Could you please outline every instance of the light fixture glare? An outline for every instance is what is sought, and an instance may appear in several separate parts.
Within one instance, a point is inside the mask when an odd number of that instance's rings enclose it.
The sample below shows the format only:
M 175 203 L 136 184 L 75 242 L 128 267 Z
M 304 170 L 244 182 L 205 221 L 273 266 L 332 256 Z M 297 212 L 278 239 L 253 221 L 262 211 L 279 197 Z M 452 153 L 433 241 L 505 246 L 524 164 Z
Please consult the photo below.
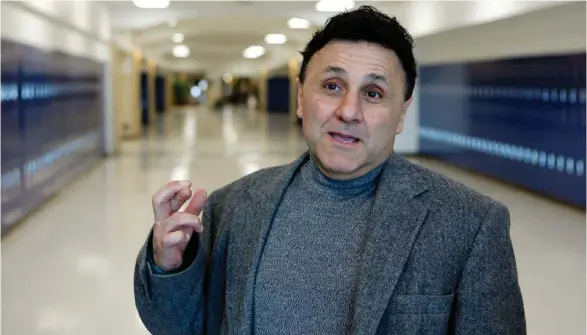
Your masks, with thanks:
M 354 1 L 350 0 L 322 0 L 315 4 L 315 10 L 322 12 L 340 12 L 351 9 L 355 7 Z
M 184 40 L 184 35 L 180 33 L 175 33 L 172 38 L 173 42 L 178 43 L 182 43 Z
M 190 55 L 190 51 L 188 47 L 184 45 L 177 45 L 172 49 L 172 53 L 174 57 L 181 58 L 186 58 Z
M 286 36 L 282 34 L 267 34 L 265 37 L 265 42 L 268 44 L 284 44 L 287 40 Z
M 134 5 L 139 8 L 148 9 L 161 9 L 169 7 L 170 1 L 171 0 L 133 0 Z
M 265 54 L 265 48 L 261 46 L 251 46 L 249 47 L 243 51 L 243 57 L 251 59 L 256 58 L 258 58 Z
M 311 25 L 309 21 L 304 19 L 298 18 L 290 18 L 292 19 L 288 20 L 288 27 L 291 29 L 308 29 L 310 26 Z

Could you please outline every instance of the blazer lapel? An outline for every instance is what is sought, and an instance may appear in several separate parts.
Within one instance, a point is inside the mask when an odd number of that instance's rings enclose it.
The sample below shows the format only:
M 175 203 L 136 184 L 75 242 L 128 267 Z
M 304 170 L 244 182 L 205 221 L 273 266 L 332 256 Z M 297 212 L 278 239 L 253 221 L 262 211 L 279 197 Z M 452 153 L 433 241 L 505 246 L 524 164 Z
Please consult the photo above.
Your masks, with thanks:
M 370 221 L 372 225 L 371 234 L 367 239 L 362 257 L 362 269 L 354 311 L 351 334 L 374 334 L 397 283 L 409 255 L 414 242 L 427 213 L 425 206 L 415 197 L 426 190 L 427 186 L 409 162 L 394 153 L 383 170 L 376 193 Z
M 252 334 L 254 288 L 258 267 L 268 234 L 276 212 L 284 194 L 298 168 L 305 162 L 309 153 L 305 153 L 281 172 L 267 180 L 256 180 L 260 185 L 252 185 L 246 192 L 246 200 L 242 204 L 232 221 L 239 223 L 231 227 L 231 249 L 228 254 L 235 255 L 235 260 L 229 267 L 230 275 L 228 293 L 232 295 L 231 300 L 234 304 L 228 307 L 229 320 L 232 320 L 230 328 L 237 334 Z

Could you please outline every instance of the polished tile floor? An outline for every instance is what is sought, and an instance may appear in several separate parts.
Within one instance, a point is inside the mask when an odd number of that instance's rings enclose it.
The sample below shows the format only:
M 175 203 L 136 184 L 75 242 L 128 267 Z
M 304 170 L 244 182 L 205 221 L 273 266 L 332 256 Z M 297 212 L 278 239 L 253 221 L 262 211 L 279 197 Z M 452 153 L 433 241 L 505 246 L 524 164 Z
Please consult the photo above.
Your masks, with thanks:
M 133 296 L 133 268 L 136 254 L 144 240 L 152 222 L 150 195 L 170 179 L 190 178 L 195 185 L 212 190 L 256 169 L 292 161 L 306 148 L 297 128 L 288 127 L 286 116 L 261 117 L 244 110 L 230 110 L 211 112 L 204 109 L 187 109 L 171 112 L 141 139 L 124 143 L 121 154 L 105 161 L 68 186 L 41 209 L 32 215 L 2 241 L 2 314 L 1 333 L 8 335 L 59 334 L 92 335 L 124 335 L 147 334 L 135 311 Z M 502 201 L 510 208 L 512 216 L 512 236 L 518 260 L 521 284 L 527 308 L 529 335 L 585 335 L 585 213 L 433 161 L 418 159 L 417 161 Z

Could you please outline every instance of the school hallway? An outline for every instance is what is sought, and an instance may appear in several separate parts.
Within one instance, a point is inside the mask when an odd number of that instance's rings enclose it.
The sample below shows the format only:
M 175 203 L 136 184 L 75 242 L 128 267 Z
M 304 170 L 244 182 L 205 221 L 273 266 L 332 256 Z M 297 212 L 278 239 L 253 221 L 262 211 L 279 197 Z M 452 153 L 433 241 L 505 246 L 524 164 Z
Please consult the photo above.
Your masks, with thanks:
M 124 142 L 121 154 L 98 162 L 91 170 L 69 184 L 41 208 L 30 215 L 2 241 L 2 334 L 119 335 L 148 334 L 136 313 L 133 296 L 133 274 L 135 258 L 152 224 L 151 196 L 160 186 L 173 179 L 190 179 L 194 186 L 211 191 L 255 170 L 292 161 L 306 149 L 299 127 L 290 125 L 286 115 L 251 113 L 239 108 L 213 112 L 204 107 L 185 107 L 168 113 L 139 140 Z M 457 180 L 506 204 L 511 212 L 511 229 L 526 308 L 529 335 L 584 334 L 585 303 L 585 213 L 581 211 L 501 183 L 429 159 L 411 158 L 417 162 Z

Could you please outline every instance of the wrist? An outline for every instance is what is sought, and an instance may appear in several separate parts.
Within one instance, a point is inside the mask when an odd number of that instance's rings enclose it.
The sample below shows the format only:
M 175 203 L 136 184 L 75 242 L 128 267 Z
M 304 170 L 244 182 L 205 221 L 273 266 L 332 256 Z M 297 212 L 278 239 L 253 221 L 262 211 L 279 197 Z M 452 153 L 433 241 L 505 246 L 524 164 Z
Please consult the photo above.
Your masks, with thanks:
M 156 253 L 153 245 L 151 245 L 151 247 L 147 250 L 149 250 L 148 255 L 148 262 L 150 266 L 154 273 L 159 274 L 166 274 L 170 272 L 168 271 L 167 271 L 158 266 L 155 260 L 155 257 Z
M 150 265 L 151 263 L 151 267 L 154 273 L 159 274 L 168 274 L 168 272 L 164 270 L 163 270 L 156 265 L 154 261 L 151 260 Z

